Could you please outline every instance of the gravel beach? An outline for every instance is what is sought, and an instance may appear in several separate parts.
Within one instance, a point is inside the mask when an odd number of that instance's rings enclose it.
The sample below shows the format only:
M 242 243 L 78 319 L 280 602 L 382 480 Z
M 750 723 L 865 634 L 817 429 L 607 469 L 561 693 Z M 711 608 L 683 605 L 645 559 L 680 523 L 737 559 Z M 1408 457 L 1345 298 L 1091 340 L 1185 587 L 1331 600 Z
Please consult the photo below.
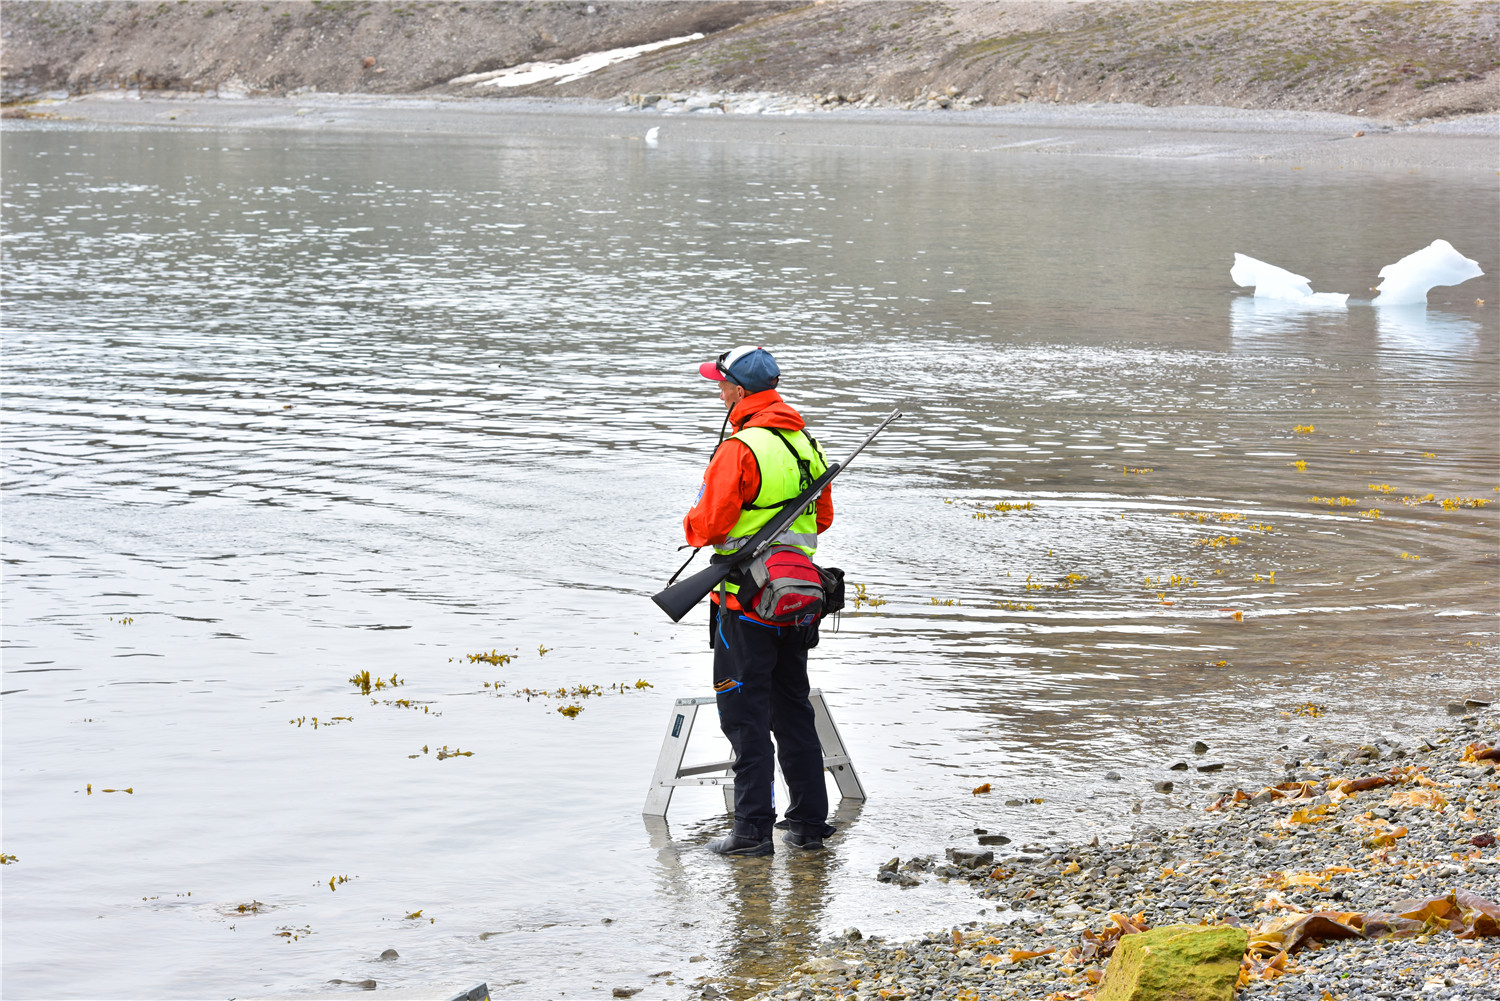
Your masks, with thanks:
M 1500 888 L 1500 785 L 1496 782 L 1500 713 L 1474 704 L 1470 714 L 1410 745 L 1379 741 L 1356 748 L 1309 747 L 1307 760 L 1287 770 L 1284 782 L 1261 789 L 1223 788 L 1201 805 L 1199 819 L 1174 831 L 1140 827 L 1128 842 L 1021 851 L 975 844 L 975 848 L 892 861 L 870 876 L 891 884 L 891 893 L 925 880 L 968 880 L 981 902 L 994 902 L 993 921 L 972 921 L 907 941 L 885 941 L 852 928 L 828 942 L 785 983 L 753 995 L 758 1000 L 953 998 L 958 999 L 1090 999 L 1120 933 L 1172 924 L 1233 924 L 1248 930 L 1252 947 L 1242 968 L 1240 998 L 1273 997 L 1336 1001 L 1371 998 L 1489 999 L 1500 997 Z
M 1500 169 L 1500 114 L 1482 114 L 1411 124 L 1325 112 L 1261 110 L 1200 106 L 1162 108 L 1122 104 L 1070 105 L 1020 104 L 960 111 L 833 107 L 788 98 L 787 111 L 738 112 L 739 103 L 770 108 L 783 99 L 770 95 L 686 94 L 645 107 L 619 101 L 402 97 L 314 94 L 286 98 L 153 95 L 116 91 L 39 102 L 28 107 L 26 128 L 72 123 L 92 126 L 227 130 L 280 130 L 303 133 L 385 133 L 405 138 L 497 135 L 515 139 L 642 141 L 655 128 L 660 149 L 736 143 L 773 145 L 950 151 L 961 156 L 1078 156 L 1257 164 L 1297 168 L 1403 171 L 1432 169 L 1493 172 Z

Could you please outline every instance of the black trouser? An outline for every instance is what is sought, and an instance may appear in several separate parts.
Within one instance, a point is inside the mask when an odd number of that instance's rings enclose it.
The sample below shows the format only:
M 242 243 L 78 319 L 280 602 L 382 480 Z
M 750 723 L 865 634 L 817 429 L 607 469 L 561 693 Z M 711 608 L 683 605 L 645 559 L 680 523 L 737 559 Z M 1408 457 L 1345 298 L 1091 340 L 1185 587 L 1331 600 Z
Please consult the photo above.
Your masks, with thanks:
M 820 743 L 816 731 L 807 673 L 808 628 L 768 626 L 746 619 L 734 610 L 719 616 L 717 604 L 713 607 L 714 647 L 714 677 L 721 727 L 734 751 L 735 833 L 763 840 L 770 837 L 774 825 L 772 733 L 776 743 L 775 752 L 791 797 L 784 814 L 793 833 L 823 834 L 828 811 Z

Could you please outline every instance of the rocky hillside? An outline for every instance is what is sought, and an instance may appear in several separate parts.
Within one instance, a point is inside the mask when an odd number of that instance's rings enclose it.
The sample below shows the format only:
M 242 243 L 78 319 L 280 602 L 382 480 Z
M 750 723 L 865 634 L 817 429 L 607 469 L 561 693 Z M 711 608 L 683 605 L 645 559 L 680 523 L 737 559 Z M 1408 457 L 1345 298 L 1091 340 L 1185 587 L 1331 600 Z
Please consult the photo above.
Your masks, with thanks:
M 179 2 L 33 2 L 4 4 L 0 71 L 7 103 L 62 89 L 73 92 L 127 86 L 165 90 L 285 93 L 304 88 L 341 92 L 610 97 L 688 91 L 761 91 L 923 106 L 966 106 L 1024 101 L 1099 102 L 1318 110 L 1407 118 L 1500 110 L 1500 5 L 1489 2 L 1242 2 L 1238 0 L 914 2 L 907 0 L 789 2 L 318 2 Z M 449 81 L 532 61 L 561 61 L 594 51 L 695 34 L 706 37 L 631 59 L 562 85 L 547 81 L 502 91 Z

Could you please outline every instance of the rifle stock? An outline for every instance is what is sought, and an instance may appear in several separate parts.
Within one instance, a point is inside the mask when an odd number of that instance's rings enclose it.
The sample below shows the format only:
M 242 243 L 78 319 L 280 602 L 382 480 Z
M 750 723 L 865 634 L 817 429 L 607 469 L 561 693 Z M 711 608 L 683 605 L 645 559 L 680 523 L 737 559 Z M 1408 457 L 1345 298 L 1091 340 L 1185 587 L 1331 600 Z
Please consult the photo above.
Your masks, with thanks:
M 807 505 L 815 501 L 825 487 L 887 426 L 902 415 L 898 408 L 892 412 L 854 451 L 844 463 L 833 463 L 808 489 L 786 504 L 782 512 L 745 543 L 731 559 L 713 563 L 689 577 L 653 595 L 652 599 L 674 622 L 678 621 L 736 569 L 762 553 L 776 537 L 786 530 Z
M 674 622 L 678 621 L 726 578 L 734 568 L 734 563 L 724 562 L 710 564 L 704 569 L 654 595 L 652 599 Z

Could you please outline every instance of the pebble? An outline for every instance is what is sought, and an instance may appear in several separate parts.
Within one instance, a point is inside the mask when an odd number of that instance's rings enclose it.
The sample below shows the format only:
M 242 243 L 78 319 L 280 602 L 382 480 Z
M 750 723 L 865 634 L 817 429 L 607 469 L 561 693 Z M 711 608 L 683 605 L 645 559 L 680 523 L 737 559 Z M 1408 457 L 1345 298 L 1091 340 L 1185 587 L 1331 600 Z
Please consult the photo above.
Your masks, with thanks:
M 1396 763 L 1378 766 L 1370 744 L 1323 759 L 1308 776 L 1310 795 L 1293 801 L 1247 790 L 1239 802 L 1207 811 L 1220 797 L 1232 802 L 1232 787 L 1196 804 L 1195 819 L 1172 831 L 1142 825 L 1120 844 L 1066 845 L 1043 854 L 948 851 L 948 865 L 922 856 L 885 863 L 879 873 L 913 879 L 965 880 L 982 901 L 996 901 L 996 921 L 968 921 L 912 939 L 890 942 L 852 928 L 820 944 L 815 956 L 773 988 L 761 981 L 752 1001 L 924 1001 L 940 999 L 1090 999 L 1102 963 L 1066 963 L 1063 956 L 1087 928 L 1096 933 L 1112 925 L 1109 914 L 1141 915 L 1147 925 L 1228 921 L 1250 927 L 1273 913 L 1322 910 L 1352 912 L 1381 911 L 1397 901 L 1433 897 L 1463 888 L 1500 903 L 1500 852 L 1482 847 L 1500 826 L 1500 788 L 1493 763 L 1459 760 L 1470 742 L 1500 743 L 1500 714 L 1488 713 L 1431 735 Z M 1287 998 L 1327 1001 L 1391 998 L 1463 1001 L 1500 997 L 1500 938 L 1461 940 L 1447 931 L 1410 937 L 1331 941 L 1293 953 L 1287 974 L 1241 987 L 1236 999 Z M 1357 792 L 1335 805 L 1329 780 L 1412 775 L 1415 767 L 1436 786 L 1401 781 Z M 1407 830 L 1387 846 L 1365 847 L 1366 832 Z M 1323 807 L 1324 818 L 1306 824 L 1292 818 Z M 1440 794 L 1446 802 L 1424 804 L 1416 793 Z

